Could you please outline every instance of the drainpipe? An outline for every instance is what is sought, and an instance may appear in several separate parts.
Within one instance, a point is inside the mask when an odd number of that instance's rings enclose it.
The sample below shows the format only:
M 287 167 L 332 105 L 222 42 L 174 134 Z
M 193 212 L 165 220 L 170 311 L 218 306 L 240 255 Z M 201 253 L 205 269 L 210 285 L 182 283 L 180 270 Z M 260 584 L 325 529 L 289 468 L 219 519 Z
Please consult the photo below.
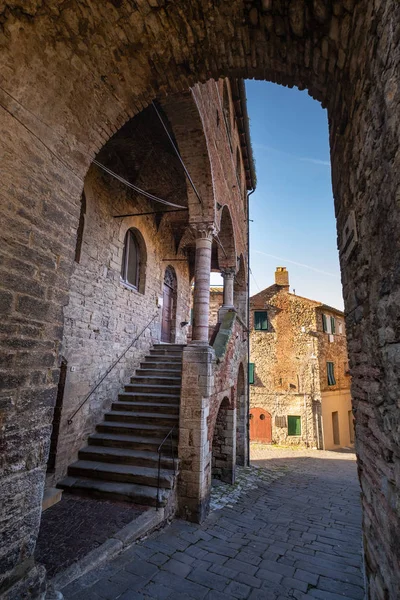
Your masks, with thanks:
M 247 336 L 248 334 L 247 342 L 247 346 L 248 364 L 250 357 L 250 246 L 249 223 L 250 222 L 249 215 L 249 200 L 250 196 L 254 193 L 255 189 L 254 187 L 247 195 L 247 238 L 248 260 L 247 285 Z M 247 367 L 247 395 L 246 418 L 247 440 L 247 466 L 251 465 L 250 464 L 250 442 L 249 429 L 250 395 L 249 372 L 249 367 Z

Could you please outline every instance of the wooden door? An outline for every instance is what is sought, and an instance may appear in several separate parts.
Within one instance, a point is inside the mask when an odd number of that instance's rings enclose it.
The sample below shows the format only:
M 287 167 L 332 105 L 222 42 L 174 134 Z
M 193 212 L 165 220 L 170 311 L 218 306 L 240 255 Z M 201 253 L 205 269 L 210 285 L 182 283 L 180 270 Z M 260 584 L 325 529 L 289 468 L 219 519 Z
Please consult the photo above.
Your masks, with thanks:
M 162 322 L 161 341 L 169 343 L 171 342 L 171 329 L 172 319 L 173 297 L 173 291 L 168 285 L 164 284 L 163 291 L 163 301 L 162 318 Z
M 268 444 L 272 444 L 272 432 L 271 415 L 266 411 L 260 408 L 253 408 L 250 412 L 250 441 L 260 442 Z

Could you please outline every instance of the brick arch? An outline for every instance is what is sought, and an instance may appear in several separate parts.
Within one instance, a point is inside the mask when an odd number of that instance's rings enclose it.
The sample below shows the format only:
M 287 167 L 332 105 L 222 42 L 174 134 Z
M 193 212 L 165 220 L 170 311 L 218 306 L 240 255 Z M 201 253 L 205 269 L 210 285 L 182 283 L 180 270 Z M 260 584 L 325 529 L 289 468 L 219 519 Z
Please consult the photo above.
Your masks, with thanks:
M 181 94 L 176 94 L 163 99 L 162 104 L 172 128 L 179 152 L 194 183 L 201 200 L 200 201 L 190 182 L 186 180 L 189 214 L 189 222 L 213 221 L 215 217 L 215 202 L 213 190 L 212 172 L 204 129 L 204 125 L 197 107 L 195 92 L 189 91 Z
M 236 257 L 236 246 L 234 229 L 230 210 L 226 204 L 222 209 L 220 218 L 218 240 L 220 242 L 218 245 L 218 264 L 220 269 L 228 267 L 232 267 L 236 269 L 237 258 Z
M 341 257 L 359 459 L 365 518 L 366 568 L 372 596 L 383 593 L 394 595 L 400 584 L 398 572 L 400 523 L 391 500 L 398 487 L 394 486 L 394 465 L 400 458 L 398 432 L 400 419 L 396 406 L 399 381 L 394 344 L 397 334 L 392 327 L 400 313 L 395 297 L 400 287 L 398 272 L 400 223 L 396 194 L 399 188 L 398 47 L 399 3 L 395 0 L 378 3 L 361 0 L 312 0 L 262 0 L 207 3 L 202 0 L 151 7 L 148 3 L 120 1 L 87 4 L 74 0 L 66 5 L 33 0 L 22 10 L 10 3 L 3 9 L 0 36 L 1 107 L 3 164 L 2 184 L 13 204 L 25 212 L 24 222 L 35 229 L 34 244 L 23 255 L 34 263 L 36 259 L 57 266 L 64 250 L 68 258 L 51 281 L 65 292 L 69 275 L 84 177 L 93 157 L 113 133 L 158 95 L 187 90 L 190 85 L 223 76 L 250 77 L 308 89 L 310 94 L 328 108 L 333 185 L 340 242 L 349 211 L 353 210 L 360 240 L 351 258 Z M 62 306 L 51 300 L 46 310 L 57 328 L 62 324 Z M 23 251 L 25 240 L 10 236 L 14 253 Z M 30 530 L 22 546 L 33 548 L 35 535 Z M 65 225 L 63 246 L 56 237 L 60 221 Z M 36 501 L 32 530 L 36 529 L 40 512 Z M 32 449 L 33 465 L 40 467 L 39 453 Z M 26 557 L 22 552 L 9 563 L 14 566 Z M 4 295 L 6 311 L 11 301 Z M 50 350 L 56 356 L 57 341 Z

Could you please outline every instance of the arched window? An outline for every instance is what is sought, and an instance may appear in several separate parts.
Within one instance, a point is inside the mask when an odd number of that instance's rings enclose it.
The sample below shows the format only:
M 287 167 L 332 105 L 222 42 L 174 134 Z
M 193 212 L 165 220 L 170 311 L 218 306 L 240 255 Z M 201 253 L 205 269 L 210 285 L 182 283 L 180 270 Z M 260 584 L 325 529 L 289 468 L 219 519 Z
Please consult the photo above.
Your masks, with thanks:
M 139 243 L 134 229 L 129 229 L 125 236 L 123 256 L 122 260 L 121 277 L 124 282 L 130 286 L 134 287 L 135 289 L 139 289 L 140 265 L 141 260 Z

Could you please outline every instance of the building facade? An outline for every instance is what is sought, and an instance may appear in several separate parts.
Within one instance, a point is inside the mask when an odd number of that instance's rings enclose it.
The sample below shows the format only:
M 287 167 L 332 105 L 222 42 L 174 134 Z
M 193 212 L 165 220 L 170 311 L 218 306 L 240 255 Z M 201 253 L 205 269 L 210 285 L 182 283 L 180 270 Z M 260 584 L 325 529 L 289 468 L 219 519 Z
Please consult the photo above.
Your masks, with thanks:
M 354 444 L 354 432 L 350 390 L 351 379 L 349 373 L 344 316 L 343 312 L 315 301 L 289 293 L 289 274 L 285 267 L 278 267 L 275 273 L 275 283 L 271 286 L 250 298 L 250 361 L 249 366 L 250 388 L 250 440 L 287 445 L 297 445 L 325 449 L 333 449 Z
M 248 192 L 254 185 L 244 85 L 242 80 L 226 79 L 198 85 L 186 92 L 159 99 L 121 126 L 99 150 L 87 169 L 76 217 L 48 197 L 43 200 L 44 209 L 52 224 L 46 235 L 52 250 L 32 249 L 28 262 L 40 261 L 35 283 L 28 283 L 20 272 L 15 250 L 22 247 L 25 230 L 13 236 L 6 257 L 9 270 L 20 278 L 9 318 L 11 324 L 30 322 L 29 339 L 9 350 L 8 362 L 14 366 L 14 378 L 2 380 L 9 397 L 17 393 L 20 402 L 11 403 L 3 437 L 8 459 L 2 480 L 2 518 L 8 520 L 1 551 L 0 595 L 14 598 L 25 597 L 27 585 L 35 598 L 44 590 L 44 570 L 31 559 L 39 527 L 43 494 L 47 504 L 59 496 L 58 488 L 74 493 L 165 507 L 166 516 L 174 514 L 199 522 L 207 515 L 212 475 L 234 482 L 236 462 L 247 462 L 247 330 L 233 307 L 247 297 L 247 238 Z M 223 333 L 216 331 L 210 340 L 215 321 L 209 327 L 209 288 L 211 271 L 223 273 L 226 314 Z M 157 474 L 157 447 L 168 434 L 179 459 L 179 477 L 166 447 L 160 479 Z M 48 326 L 44 309 L 58 302 L 57 327 Z M 24 406 L 35 392 L 42 398 L 22 419 Z M 16 579 L 12 572 L 22 562 L 27 561 L 31 571 Z M 40 225 L 39 215 L 28 231 L 34 237 Z M 29 512 L 29 527 L 18 526 Z M 21 418 L 15 433 L 16 410 Z

